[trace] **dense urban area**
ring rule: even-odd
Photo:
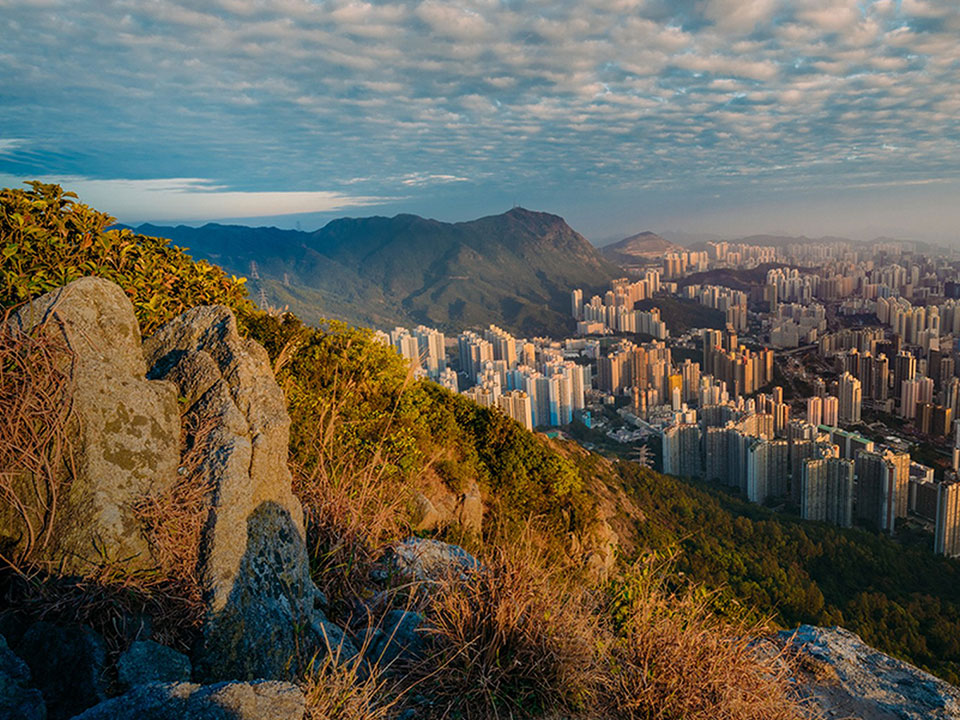
[[[665,473],[719,483],[759,504],[842,527],[857,525],[893,535],[906,528],[932,533],[935,553],[960,556],[960,423],[960,382],[957,351],[960,334],[960,263],[946,255],[891,241],[864,246],[847,242],[776,245],[712,242],[702,251],[669,252],[628,267],[630,276],[614,281],[602,295],[571,289],[571,313],[577,329],[568,338],[517,338],[497,326],[463,331],[454,342],[428,326],[377,333],[429,377],[485,406],[496,407],[526,427],[568,433],[589,448],[655,464]]]

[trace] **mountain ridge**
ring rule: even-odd
[[[313,324],[325,318],[381,327],[422,322],[450,331],[494,322],[521,334],[564,334],[573,327],[567,312],[569,292],[578,286],[598,291],[620,272],[560,216],[517,207],[503,213],[452,224],[411,214],[336,218],[314,232],[210,223],[201,227],[142,225],[136,231],[162,237],[189,248],[193,255],[219,264],[232,273],[248,276],[254,297],[262,293],[269,305],[286,306]]]

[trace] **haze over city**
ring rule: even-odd
[[[958,95],[960,8],[952,2],[812,0],[778,2],[620,0],[556,3],[471,2],[315,3],[302,0],[138,3],[0,0],[4,42],[0,57],[0,184],[13,186],[31,178],[63,182],[88,202],[128,222],[229,220],[311,229],[334,217],[409,212],[450,221],[501,212],[516,203],[562,215],[595,243],[649,228],[732,237],[754,233],[837,234],[864,240],[882,235],[957,244],[960,221],[960,99]]]

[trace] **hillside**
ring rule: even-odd
[[[682,250],[683,248],[650,231],[644,231],[603,247],[599,251],[609,261],[621,267],[633,266],[658,259],[668,252]]]
[[[200,228],[140,226],[137,232],[167,238],[189,249],[192,255],[209,260],[234,273],[246,276],[255,299],[263,291],[269,305],[288,307],[310,324],[326,317],[379,328],[424,323],[448,331],[496,323],[523,335],[562,334],[569,330],[569,292],[576,287],[599,289],[620,272],[558,216],[515,208],[506,213],[454,224],[408,215],[336,219],[314,233],[210,224]]]
[[[953,679],[957,670],[959,564],[858,531],[843,531],[784,517],[719,492],[587,452],[576,443],[529,432],[506,416],[411,375],[407,362],[368,331],[333,322],[311,328],[292,315],[267,315],[247,301],[242,283],[152,237],[105,229],[112,218],[80,205],[53,185],[0,193],[1,307],[15,311],[0,328],[0,397],[7,412],[0,439],[0,717],[63,718],[217,717],[310,720],[629,718],[800,720],[809,716],[794,703],[792,655],[764,656],[754,638],[771,629],[754,620],[839,622],[858,630],[871,642]],[[947,717],[928,713],[931,699],[910,701],[921,717]]]

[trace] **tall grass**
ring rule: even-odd
[[[763,654],[756,646],[756,638],[766,632],[764,625],[750,625],[720,620],[711,609],[709,594],[697,588],[670,591],[672,562],[654,559],[635,565],[611,583],[607,614],[613,624],[602,694],[602,704],[626,720],[797,720],[811,717],[803,712],[791,690],[789,680],[791,665],[788,656]]]

